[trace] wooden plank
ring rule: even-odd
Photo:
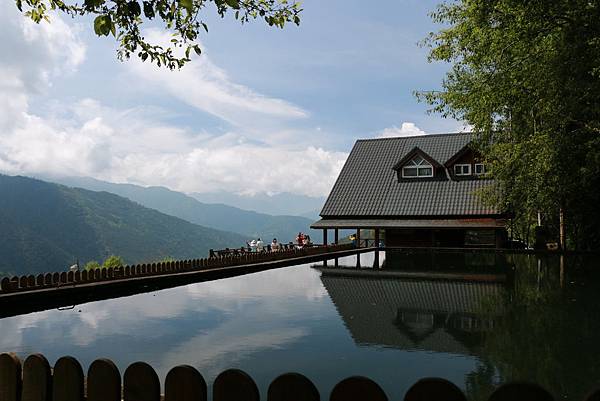
[[[194,368],[188,365],[182,365],[171,369],[167,375],[165,382],[165,397],[164,401],[207,401],[207,386],[205,381],[201,374]]]
[[[148,364],[144,362],[136,362],[129,366],[124,373],[124,401],[160,401],[161,397],[160,390],[160,381],[154,369]]]
[[[83,370],[79,362],[73,357],[66,356],[59,359],[54,366],[52,391],[53,395],[53,401],[84,401],[84,377]]]
[[[306,377],[297,373],[286,373],[276,378],[270,385],[268,389],[267,401],[320,401],[320,396],[318,391],[314,384]]]
[[[107,359],[98,359],[93,362],[88,369],[87,386],[87,401],[121,401],[121,377],[118,369],[114,363]]]
[[[23,367],[23,382],[22,401],[51,401],[51,387],[52,381],[50,365],[44,356],[40,354],[31,354],[25,361]]]
[[[12,289],[11,283],[9,278],[8,277],[4,277],[0,282],[0,289],[4,292],[10,292]]]
[[[213,401],[260,401],[260,397],[258,387],[252,378],[246,373],[237,369],[229,369],[218,375],[213,384]]]
[[[21,399],[22,383],[22,371],[21,362],[15,354],[9,353],[0,354],[0,400],[5,401],[18,401]]]
[[[513,382],[502,385],[494,391],[488,400],[491,401],[517,401],[521,400],[534,401],[554,401],[554,398],[544,389],[540,386],[536,384],[524,382]]]
[[[412,386],[410,388],[405,395],[404,400],[405,401],[466,401],[466,398],[463,392],[454,384],[447,380],[439,378],[425,378],[420,380]]]
[[[365,377],[359,376],[354,376],[343,380],[334,387],[330,396],[330,401],[387,401],[388,399],[385,393],[377,383]]]

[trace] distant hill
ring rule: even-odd
[[[259,237],[266,241],[276,238],[281,242],[287,242],[293,240],[298,232],[310,233],[317,240],[321,240],[321,234],[308,228],[314,220],[298,216],[277,216],[245,210],[221,204],[211,204],[203,203],[188,195],[161,187],[145,187],[129,184],[116,184],[88,178],[74,177],[68,178],[51,178],[50,180],[66,185],[96,191],[105,191],[125,197],[142,205],[159,211],[163,213],[183,219],[193,223],[221,230],[239,233],[245,235],[247,239]]]
[[[191,196],[203,203],[213,203],[223,204],[247,210],[273,215],[312,216],[315,209],[320,211],[325,201],[325,197],[312,197],[287,193],[282,193],[270,196],[265,194],[257,194],[253,196],[237,195],[237,194],[222,192],[215,192],[213,193],[192,193]]]
[[[210,248],[221,249],[225,247],[240,246],[246,239],[238,234],[206,228],[153,210],[113,194],[71,188],[30,178],[0,175],[0,272],[14,274],[34,273],[64,269],[78,259],[82,263],[92,260],[101,261],[111,254],[122,256],[127,263],[133,263],[159,260],[169,256],[176,258],[206,257]]]

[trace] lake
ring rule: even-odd
[[[570,257],[560,262],[558,257],[537,258],[531,255],[435,253],[401,254],[380,252],[380,269],[373,271],[374,253],[338,259],[337,263],[295,266],[120,298],[79,305],[67,310],[50,310],[0,320],[0,351],[15,351],[22,357],[40,351],[53,363],[63,355],[75,356],[86,370],[94,358],[111,358],[123,373],[129,363],[141,360],[151,364],[163,380],[170,368],[180,364],[191,364],[201,372],[209,385],[219,372],[231,367],[245,370],[256,380],[263,397],[269,384],[279,373],[298,371],[314,381],[325,400],[336,383],[351,375],[365,375],[379,383],[390,399],[401,399],[408,388],[421,377],[443,376],[465,390],[471,400],[485,400],[495,386],[508,380],[530,380],[542,385],[560,399],[579,400],[600,380],[600,274],[597,257]]]

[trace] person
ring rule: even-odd
[[[304,236],[301,231],[300,233],[299,231],[297,238],[296,236],[296,240],[298,247],[302,247],[303,246]]]
[[[264,243],[261,239],[262,238],[258,238],[256,244],[257,252],[261,252],[263,251]]]
[[[276,238],[275,237],[272,241],[271,246],[271,251],[278,251],[280,247],[280,246]]]
[[[303,240],[303,246],[305,247],[310,245],[310,239],[309,235],[304,235]]]
[[[257,243],[255,239],[252,239],[250,243],[250,246],[251,252],[256,252],[257,250]]]

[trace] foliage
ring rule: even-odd
[[[90,261],[86,263],[84,267],[84,270],[93,270],[101,268],[101,265],[96,261]]]
[[[442,3],[432,14],[433,21],[446,25],[439,32],[431,33],[424,43],[430,47],[430,61],[441,61],[453,64],[442,83],[443,91],[421,92],[416,95],[431,105],[434,112],[466,121],[478,135],[478,145],[486,159],[490,174],[497,179],[502,196],[493,200],[496,205],[512,212],[525,228],[538,210],[543,212],[546,224],[555,227],[559,208],[566,210],[568,234],[573,245],[582,248],[600,248],[600,234],[596,228],[600,221],[600,209],[596,207],[600,199],[600,65],[600,3],[583,0],[531,1],[501,0],[465,0]]]
[[[104,268],[114,268],[124,266],[125,264],[124,260],[119,256],[111,255],[104,262],[102,266]]]
[[[34,21],[38,23],[43,20],[49,21],[49,10],[58,10],[70,16],[93,16],[93,31],[99,36],[113,35],[119,43],[117,55],[120,60],[129,59],[132,54],[137,55],[143,62],[149,58],[152,63],[172,69],[181,67],[190,60],[191,50],[200,55],[201,49],[196,42],[201,31],[208,31],[208,27],[200,13],[208,6],[215,6],[219,16],[224,17],[229,12],[233,12],[235,19],[245,23],[252,19],[263,18],[268,25],[283,28],[286,23],[300,24],[300,3],[290,3],[286,0],[83,0],[81,4],[66,0],[15,0],[18,8]],[[169,46],[147,42],[142,31],[142,25],[156,21],[172,34]],[[181,56],[173,51],[181,47]]]

